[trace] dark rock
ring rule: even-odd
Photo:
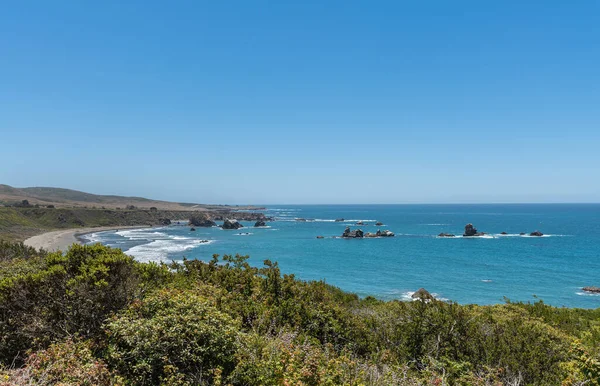
[[[318,236],[315,238],[320,239],[324,239],[324,236]]]
[[[254,225],[254,227],[262,227],[266,226],[266,225],[265,221],[261,220],[258,220]]]
[[[468,236],[475,236],[477,233],[477,229],[470,223],[465,226],[465,229],[464,236],[470,237]]]
[[[482,236],[486,234],[485,232],[478,232],[477,229],[470,223],[465,226],[465,231],[463,235],[463,236],[468,237],[473,237]]]
[[[336,222],[343,222],[346,220],[343,218],[339,218],[334,221]]]
[[[380,231],[379,229],[376,234],[380,237],[394,237],[395,235],[394,233],[388,230]]]
[[[189,231],[195,231],[197,230],[193,227],[189,229],[191,230]]]
[[[526,234],[527,233],[521,232],[520,235],[522,236]]]
[[[455,237],[455,235],[453,234],[445,233],[441,233],[437,236],[440,237]]]
[[[535,230],[537,231],[530,233],[530,236],[534,236],[539,237],[543,236],[543,233],[539,231]]]
[[[382,226],[385,225],[381,222],[378,222],[374,225],[378,226]]]
[[[587,286],[582,288],[583,290],[584,291],[592,293],[600,293],[600,287],[591,286]]]
[[[189,220],[189,225],[195,226],[196,227],[212,227],[217,225],[208,215],[204,213],[199,213],[197,212],[193,214],[192,215]]]
[[[502,235],[506,235],[509,233],[502,231],[504,232],[499,233]]]
[[[297,222],[306,222],[307,220],[303,218],[299,218],[295,219]]]
[[[236,220],[225,219],[223,224],[221,227],[226,230],[233,230],[238,229],[243,227],[243,225],[241,224]]]
[[[368,232],[364,234],[364,237],[367,238],[373,238],[380,237],[380,235],[376,233],[372,233]],[[379,231],[378,233],[380,233]]]
[[[434,298],[428,291],[423,288],[421,288],[415,292],[411,297],[414,299],[422,300],[426,301],[433,300]]]
[[[159,224],[160,225],[164,226],[171,225],[171,220],[167,218],[161,218],[157,220]]]
[[[342,235],[343,238],[360,238],[364,237],[364,235],[363,231],[359,229],[351,232],[350,227],[346,227],[346,228],[343,234]]]
[[[355,225],[365,225],[362,221],[358,221]]]

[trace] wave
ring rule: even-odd
[[[206,245],[215,241],[213,240],[190,239],[186,240],[162,239],[158,239],[146,244],[139,245],[129,249],[124,253],[131,255],[141,262],[159,262],[167,260],[169,254],[186,251],[194,248],[200,245]]]
[[[244,233],[240,233],[234,234],[237,236],[246,236],[253,235],[253,233],[249,232],[242,232]]]
[[[589,296],[596,297],[600,296],[600,293],[594,293],[582,291],[577,291],[579,292],[575,292],[577,295],[582,296]]]
[[[434,223],[430,223],[428,224],[422,224],[420,225],[431,226],[447,226],[451,224]]]

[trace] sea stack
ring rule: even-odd
[[[344,232],[341,237],[344,238],[362,238],[365,236],[364,235],[363,231],[359,229],[354,231],[351,231],[350,227],[346,227],[345,231]]]
[[[236,220],[225,219],[223,225],[222,224],[222,229],[229,230],[234,230],[243,227],[243,225],[242,225]]]

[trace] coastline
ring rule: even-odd
[[[38,249],[42,248],[51,252],[67,250],[72,244],[82,244],[81,236],[91,233],[121,229],[138,229],[152,227],[147,225],[143,226],[116,226],[96,227],[74,228],[52,231],[33,236],[24,241],[25,245]]]

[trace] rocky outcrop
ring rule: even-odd
[[[192,228],[191,226],[190,231],[196,231],[196,230],[193,226]]]
[[[374,225],[378,226],[382,226],[385,225],[381,222],[378,222]]]
[[[266,225],[265,221],[261,220],[258,220],[254,225],[254,227],[262,227],[266,226]]]
[[[394,233],[388,230],[381,231],[379,230],[375,233],[380,237],[394,237],[395,235]]]
[[[506,235],[509,233],[502,231],[504,232],[499,233],[502,235]]]
[[[434,298],[428,291],[423,288],[421,288],[414,293],[413,293],[411,297],[416,300],[429,301],[433,300]]]
[[[365,222],[359,221],[354,225],[360,225],[358,226],[362,225],[366,225],[363,223]]]
[[[190,217],[189,221],[189,225],[191,225],[197,227],[212,227],[217,225],[209,216],[208,214],[202,213],[195,213]]]
[[[171,225],[171,220],[167,218],[159,218],[158,220],[158,224],[162,226],[166,226]]]
[[[453,234],[447,233],[441,233],[437,236],[440,237],[457,237]]]
[[[539,231],[535,230],[537,231],[535,231],[531,233],[530,232],[530,236],[540,237],[543,236],[543,233]]]
[[[334,222],[343,222],[346,220],[343,218],[339,218],[334,220],[336,221]]]
[[[600,287],[592,286],[586,286],[588,287],[583,287],[582,290],[591,293],[600,293]]]
[[[343,238],[362,238],[365,236],[364,235],[363,231],[359,229],[353,231],[349,228],[351,227],[346,227],[346,228],[343,234],[342,235]]]
[[[220,227],[225,230],[233,230],[238,229],[243,227],[243,225],[241,224],[236,220],[225,219],[223,225]]]
[[[463,235],[465,237],[473,237],[482,236],[486,234],[485,232],[478,232],[476,228],[473,226],[474,225],[470,223],[465,226],[465,231]]]

